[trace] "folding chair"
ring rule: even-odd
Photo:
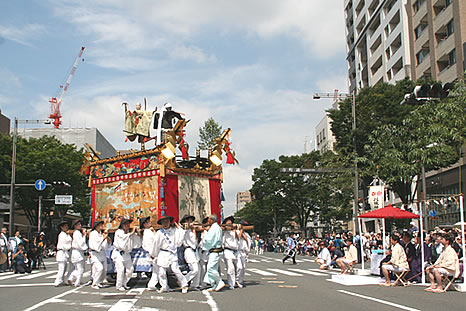
[[[453,283],[455,279],[456,279],[454,275],[445,275],[444,278],[444,282],[442,288],[443,286],[443,292],[445,292],[451,287],[453,287],[457,292],[458,290],[458,289]]]
[[[405,287],[410,285],[408,281],[405,280],[405,277],[409,270],[403,270],[405,271],[397,272],[393,272],[397,278],[396,281],[390,286],[396,286],[398,283],[399,282]]]

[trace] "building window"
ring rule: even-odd
[[[454,33],[454,23],[453,19],[446,25],[446,29],[447,37],[448,37]]]
[[[422,49],[421,51],[416,54],[417,65],[420,65],[424,60],[429,53],[429,50],[427,49]]]
[[[414,31],[415,31],[415,38],[418,39],[422,34],[427,27],[427,24],[421,23],[423,24],[421,24],[417,27],[416,28]]]
[[[445,7],[448,7],[452,2],[452,0],[445,0]]]
[[[453,66],[452,65],[456,64],[456,49],[453,49],[448,55],[448,62],[449,66]]]
[[[420,8],[425,2],[425,0],[417,0],[413,5],[413,7],[414,13],[418,12]]]

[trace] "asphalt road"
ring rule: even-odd
[[[0,310],[14,311],[19,310],[52,310],[56,311],[67,310],[153,311],[158,310],[327,310],[357,311],[368,310],[452,310],[466,310],[466,294],[454,291],[442,294],[426,293],[423,286],[417,285],[404,288],[400,287],[387,288],[376,285],[347,286],[330,281],[333,275],[338,275],[338,271],[320,272],[311,257],[298,257],[298,265],[282,264],[280,254],[266,253],[260,256],[251,255],[246,277],[245,288],[232,290],[225,289],[218,293],[194,292],[183,294],[178,290],[168,293],[160,294],[144,290],[148,279],[133,279],[129,285],[133,288],[125,293],[117,292],[114,287],[95,290],[86,285],[76,288],[67,286],[55,288],[53,283],[57,267],[53,260],[46,261],[46,270],[36,270],[30,275],[17,275],[10,273],[0,273]],[[90,266],[86,266],[85,281],[88,277]]]

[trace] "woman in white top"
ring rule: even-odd
[[[74,270],[68,279],[68,284],[70,285],[79,286],[81,282],[82,277],[84,273],[86,256],[84,255],[84,251],[88,249],[86,244],[85,237],[81,231],[82,227],[81,220],[75,220],[72,226],[74,230],[73,235],[72,247],[71,254],[71,262],[74,266]]]
[[[142,248],[149,253],[149,255],[151,258],[152,267],[151,271],[152,273],[151,278],[147,285],[147,290],[153,291],[156,290],[156,286],[158,282],[158,275],[159,271],[158,266],[156,262],[158,258],[151,256],[150,254],[152,251],[155,241],[155,231],[150,220],[150,217],[140,218],[140,228],[143,229]]]
[[[68,273],[65,279],[69,278],[73,270],[73,265],[70,264],[70,253],[72,245],[72,237],[68,233],[69,226],[67,222],[62,221],[58,226],[61,231],[58,236],[57,249],[56,260],[58,264],[58,270],[55,282],[54,281],[55,288],[64,284],[65,273],[68,266]]]
[[[116,289],[120,291],[124,291],[129,289],[127,284],[131,278],[134,269],[130,253],[134,247],[137,242],[137,238],[138,238],[135,234],[135,226],[130,232],[130,223],[133,221],[128,219],[123,219],[120,224],[119,229],[115,232],[114,241],[114,248],[111,257],[115,265],[117,275],[116,284]]]
[[[107,268],[106,251],[110,244],[111,244],[111,240],[108,236],[108,234],[103,232],[104,221],[95,221],[94,224],[93,229],[90,234],[89,237],[90,261],[92,266],[91,270],[92,274],[92,289],[98,289],[103,287],[102,283],[105,277],[107,272]]]

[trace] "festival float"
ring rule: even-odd
[[[215,147],[207,152],[207,157],[201,157],[201,152],[198,148],[195,155],[189,155],[189,146],[185,140],[185,129],[189,121],[184,118],[182,114],[173,110],[170,103],[166,103],[160,111],[156,109],[152,111],[146,109],[147,105],[146,100],[143,107],[138,103],[135,110],[128,110],[128,103],[123,103],[125,111],[125,127],[123,131],[128,142],[136,142],[141,146],[139,151],[131,149],[129,153],[116,155],[115,157],[100,159],[99,154],[88,145],[82,172],[88,175],[88,184],[91,189],[91,201],[92,211],[91,226],[95,220],[104,220],[104,226],[109,232],[117,229],[122,218],[133,220],[132,225],[138,225],[140,218],[150,216],[154,225],[160,217],[173,216],[177,222],[185,213],[195,216],[198,222],[214,212],[222,219],[222,155],[226,155],[226,164],[238,163],[230,146],[229,137],[231,133],[230,128],[224,130],[220,137],[214,139]],[[133,259],[147,257],[142,249],[134,249],[132,255]],[[146,264],[139,265],[135,262],[135,271],[146,271],[150,265]],[[151,129],[155,131],[155,135],[151,137]],[[153,149],[148,149],[148,145],[153,145]]]

